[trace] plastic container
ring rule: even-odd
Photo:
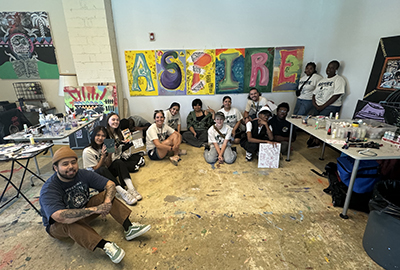
[[[366,137],[367,137],[371,139],[381,139],[386,131],[396,132],[397,128],[398,127],[383,123],[375,120],[367,119],[363,119],[363,121],[365,125],[364,126],[366,129]]]

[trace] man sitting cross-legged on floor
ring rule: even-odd
[[[114,243],[104,240],[88,223],[100,215],[104,217],[109,214],[119,223],[123,226],[126,240],[130,240],[141,235],[149,230],[152,226],[148,225],[132,224],[129,219],[131,211],[126,205],[116,198],[114,198],[116,192],[115,183],[96,173],[78,168],[78,158],[75,152],[68,147],[62,147],[54,153],[52,160],[53,168],[55,172],[44,184],[40,193],[40,198],[41,212],[44,225],[48,234],[57,239],[70,238],[83,247],[92,250],[99,248],[103,249],[114,263],[119,263],[126,253]],[[93,188],[99,191],[100,193],[90,198],[89,188]]]
[[[240,144],[246,151],[246,160],[251,161],[254,155],[258,154],[259,148],[259,143],[269,143],[275,146],[277,143],[273,141],[273,135],[271,130],[268,124],[268,119],[272,116],[271,112],[267,109],[258,112],[258,118],[251,121],[247,122],[246,127],[246,137],[241,139]]]

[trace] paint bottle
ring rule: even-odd
[[[339,112],[336,112],[335,117],[336,120],[339,119]]]
[[[333,129],[331,137],[333,139],[337,138],[336,137],[337,131],[336,127],[335,129]]]
[[[35,144],[35,142],[32,134],[30,137],[30,144],[33,145]]]
[[[25,124],[23,125],[24,129],[24,132],[27,133],[28,133],[28,128],[27,124]]]
[[[319,127],[319,122],[320,121],[316,120],[315,125],[315,126],[316,131]]]
[[[333,112],[330,112],[329,119],[332,119],[333,117]]]

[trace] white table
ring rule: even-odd
[[[349,184],[345,202],[342,213],[341,212],[340,217],[346,219],[348,218],[347,213],[349,206],[353,188],[357,173],[360,161],[363,160],[373,160],[396,159],[400,159],[400,149],[395,147],[391,147],[391,144],[384,142],[380,140],[371,140],[379,143],[384,145],[378,149],[371,149],[371,152],[376,153],[376,156],[368,156],[360,154],[359,151],[367,150],[365,148],[361,148],[351,147],[347,149],[342,148],[345,143],[338,144],[328,143],[327,140],[331,139],[331,136],[327,135],[325,128],[316,130],[314,127],[303,124],[301,119],[287,118],[287,121],[291,123],[289,145],[288,150],[287,157],[286,161],[290,161],[290,153],[291,143],[293,128],[295,126],[301,129],[314,136],[323,142],[323,147],[320,159],[323,159],[324,149],[325,151],[325,145],[327,144],[334,148],[351,157],[355,160]],[[346,139],[342,139],[343,142]]]

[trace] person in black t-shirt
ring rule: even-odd
[[[289,104],[285,102],[282,103],[277,106],[277,114],[272,117],[269,121],[268,123],[272,130],[274,141],[282,143],[281,144],[281,153],[283,154],[287,153],[288,149],[288,145],[290,133],[290,125],[291,125],[286,119],[286,117],[290,109]],[[294,142],[296,138],[296,132],[293,132],[292,138],[292,142]]]

